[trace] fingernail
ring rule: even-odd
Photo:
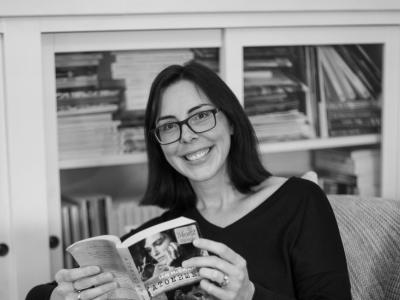
[[[193,244],[194,246],[198,246],[199,245],[199,241],[200,240],[197,239],[193,240]]]
[[[187,265],[188,265],[186,260],[182,262],[182,267],[187,267]]]

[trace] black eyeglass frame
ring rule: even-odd
[[[190,130],[195,133],[203,133],[211,130],[216,127],[217,122],[216,118],[216,114],[221,111],[219,108],[212,108],[214,109],[210,109],[198,112],[181,121],[177,121],[166,123],[167,124],[177,124],[179,127],[179,137],[175,140],[171,142],[165,143],[162,142],[157,135],[156,130],[160,127],[166,125],[164,124],[155,128],[151,130],[151,132],[155,137],[158,143],[162,145],[166,145],[171,144],[180,140],[182,136],[182,127],[184,124],[187,125]],[[214,126],[206,130],[201,131],[197,131],[192,128],[189,123],[189,120],[195,116],[200,113],[204,113],[205,112],[210,112],[213,114],[214,122]]]

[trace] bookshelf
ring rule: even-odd
[[[88,170],[115,171],[122,168],[128,180],[136,180],[146,160],[144,153],[61,160],[58,145],[56,92],[55,53],[95,52],[190,48],[219,48],[221,75],[245,105],[244,92],[243,50],[249,47],[291,47],[362,44],[382,47],[383,67],[383,102],[381,134],[371,134],[343,137],[309,139],[261,144],[260,151],[265,156],[276,154],[282,155],[327,148],[378,145],[382,152],[382,196],[400,198],[399,176],[400,172],[400,130],[399,122],[400,110],[398,80],[400,76],[400,6],[384,2],[378,10],[372,3],[353,4],[347,1],[328,4],[322,9],[317,1],[308,1],[306,6],[290,1],[267,5],[257,0],[251,7],[222,1],[215,10],[202,3],[180,6],[175,2],[170,5],[151,5],[151,1],[139,9],[133,4],[122,5],[126,10],[110,4],[92,6],[88,5],[79,10],[71,4],[63,3],[60,7],[50,3],[46,9],[39,11],[30,4],[17,6],[11,2],[0,14],[0,139],[0,163],[1,187],[0,208],[7,218],[2,218],[0,242],[6,240],[11,250],[5,261],[0,259],[0,266],[11,269],[6,281],[0,281],[2,291],[9,290],[4,298],[21,299],[32,285],[49,280],[61,265],[62,257],[60,246],[53,249],[48,248],[49,236],[61,237],[61,173],[87,174]],[[27,249],[26,243],[35,245],[33,252]]]

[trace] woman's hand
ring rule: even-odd
[[[252,299],[254,292],[254,285],[250,282],[247,269],[246,260],[224,244],[205,239],[197,239],[192,243],[197,247],[208,251],[216,255],[196,257],[191,258],[183,262],[183,267],[199,267],[200,275],[205,278],[201,280],[200,285],[206,292],[219,299],[224,300],[245,300]]]
[[[58,285],[52,293],[50,300],[78,300],[97,299],[95,300],[107,299],[108,293],[119,286],[113,279],[113,275],[108,272],[101,272],[100,268],[96,266],[89,266],[73,269],[63,269],[57,272],[54,279],[57,281]]]

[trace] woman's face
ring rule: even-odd
[[[226,169],[226,161],[230,147],[232,130],[228,121],[223,112],[219,112],[215,115],[216,119],[216,126],[212,129],[206,132],[200,133],[195,133],[185,125],[182,126],[182,132],[180,140],[170,144],[160,146],[168,163],[180,173],[188,178],[192,183],[211,180],[219,176],[227,176]],[[191,82],[186,80],[181,80],[166,88],[161,98],[160,113],[158,117],[156,126],[170,122],[183,120],[199,112],[215,108],[212,103],[202,91]]]
[[[168,247],[171,242],[171,240],[167,235],[159,233],[157,233],[145,239],[145,250],[160,264],[165,265],[169,265],[173,259],[170,252],[168,251]]]

